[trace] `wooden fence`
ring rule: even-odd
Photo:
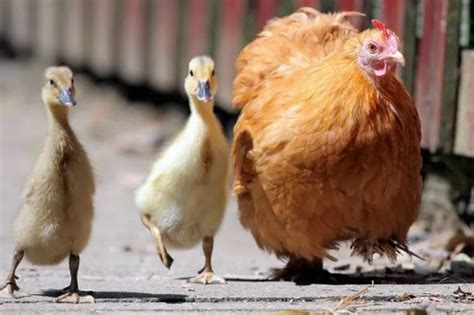
[[[47,61],[63,60],[73,67],[85,67],[100,77],[117,76],[132,84],[146,84],[162,92],[182,91],[182,80],[185,75],[187,63],[191,56],[205,53],[214,57],[217,65],[216,71],[220,80],[219,105],[230,111],[231,85],[235,73],[234,61],[241,48],[255,36],[269,18],[287,14],[302,6],[312,6],[322,11],[347,10],[363,11],[368,19],[354,19],[354,23],[362,29],[368,27],[370,19],[377,16],[400,35],[407,64],[400,74],[408,88],[413,94],[422,119],[423,147],[433,152],[454,153],[474,158],[474,57],[473,44],[473,0],[233,0],[0,0],[0,38],[11,45],[15,51],[30,53]]]

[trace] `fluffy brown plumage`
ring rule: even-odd
[[[271,22],[258,37],[241,52],[237,61],[238,75],[234,82],[234,105],[243,109],[236,126],[232,154],[234,173],[234,192],[237,196],[242,225],[251,231],[260,247],[291,259],[311,261],[330,257],[326,251],[337,246],[338,241],[353,239],[354,252],[370,261],[374,253],[384,254],[393,261],[399,249],[406,250],[406,235],[417,214],[421,192],[420,122],[413,101],[401,82],[394,74],[395,62],[403,63],[403,57],[398,51],[398,40],[393,32],[385,33],[377,28],[359,33],[344,20],[348,13],[328,15],[306,8],[285,18]],[[373,43],[380,52],[380,57],[371,51]]]

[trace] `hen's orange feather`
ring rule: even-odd
[[[357,53],[363,39],[368,36],[377,36],[377,30],[369,30],[359,34],[345,22],[332,23],[338,15],[313,14],[318,20],[331,24],[323,26],[302,16],[295,19],[297,13],[268,25],[259,37],[242,51],[237,61],[238,75],[234,83],[234,105],[244,107],[234,130],[235,136],[232,151],[234,174],[234,191],[237,196],[242,225],[251,231],[260,247],[281,255],[290,255],[308,259],[328,257],[327,249],[335,247],[338,241],[355,239],[356,252],[370,259],[373,252],[384,251],[381,241],[393,242],[404,248],[408,229],[416,218],[421,192],[420,122],[413,101],[401,82],[393,73],[376,83],[362,72],[357,62]],[[393,260],[395,250],[385,252]],[[301,56],[302,62],[296,62],[292,55]],[[272,35],[261,35],[275,30],[280,30]],[[305,28],[298,24],[300,20],[307,24]],[[303,38],[312,37],[309,44]]]

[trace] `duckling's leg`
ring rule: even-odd
[[[224,284],[227,282],[222,278],[215,275],[214,276],[211,260],[213,248],[213,237],[205,237],[202,244],[203,250],[205,257],[205,264],[204,268],[199,271],[199,275],[188,280],[188,281],[193,283],[212,284]]]
[[[160,258],[160,259],[166,268],[170,269],[171,266],[173,262],[173,258],[169,255],[164,244],[161,233],[155,223],[153,222],[148,214],[142,214],[141,217],[142,222],[149,230],[151,232],[156,244],[158,254]]]
[[[77,276],[78,271],[79,267],[80,259],[79,255],[76,255],[71,253],[69,257],[69,266],[71,278],[71,281],[66,293],[56,298],[56,302],[66,302],[79,303],[80,299]],[[82,297],[85,301],[93,303],[95,302],[94,297],[90,295],[86,295]]]
[[[22,250],[15,250],[12,260],[11,270],[10,271],[7,277],[6,283],[0,286],[0,291],[1,291],[6,288],[7,288],[9,294],[12,298],[16,298],[14,294],[14,292],[19,290],[19,288],[15,280],[19,278],[15,275],[17,267],[22,260],[24,255],[24,251]]]

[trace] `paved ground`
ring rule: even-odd
[[[66,286],[70,280],[66,262],[54,267],[37,267],[23,262],[18,270],[20,294],[17,300],[10,300],[4,292],[0,292],[0,313],[88,312],[126,312],[149,311],[185,313],[201,312],[212,313],[270,313],[286,310],[310,310],[315,311],[336,310],[341,299],[367,287],[367,285],[320,285],[298,286],[291,283],[262,281],[269,268],[283,266],[282,262],[258,250],[252,238],[239,224],[234,200],[230,201],[224,223],[217,237],[214,257],[215,271],[229,280],[227,285],[204,286],[187,284],[183,278],[191,276],[202,266],[203,260],[200,248],[180,252],[172,251],[175,262],[171,271],[167,271],[158,260],[149,235],[140,222],[133,204],[133,191],[145,174],[155,154],[155,147],[181,127],[184,118],[178,113],[157,111],[141,104],[130,105],[111,87],[97,85],[79,76],[77,96],[79,103],[72,113],[72,125],[89,153],[94,165],[97,179],[96,214],[93,236],[89,246],[82,256],[79,278],[81,289],[93,291],[97,303],[73,305],[52,303],[53,290]],[[40,100],[42,66],[35,63],[0,60],[1,145],[0,150],[0,218],[0,273],[2,277],[7,273],[14,244],[11,237],[11,224],[20,203],[21,190],[41,149],[47,130],[45,112]],[[440,275],[426,278],[413,273],[410,263],[402,269],[402,282],[410,281],[419,284],[396,285],[389,279],[367,289],[360,303],[349,303],[348,310],[383,314],[389,312],[404,314],[407,310],[416,308],[449,312],[474,313],[474,302],[469,297],[453,293],[458,287],[467,292],[473,292],[472,276]],[[348,265],[350,271],[361,265],[363,271],[386,267],[381,260],[372,268],[355,259],[347,259],[347,250],[336,254],[343,260],[329,266],[332,271],[334,267]],[[417,272],[424,269],[416,265]]]

